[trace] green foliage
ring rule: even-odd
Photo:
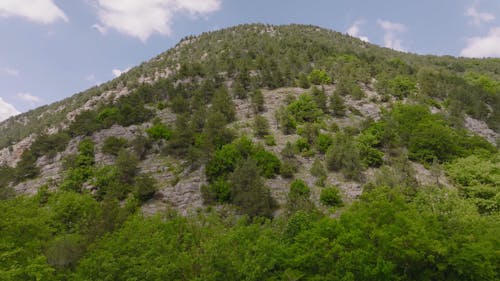
[[[269,178],[272,177],[279,172],[280,162],[278,158],[274,154],[267,152],[264,148],[253,145],[251,141],[246,138],[242,138],[232,143],[225,145],[215,152],[213,156],[207,164],[206,169],[206,173],[207,177],[210,182],[214,181],[220,177],[226,177],[231,172],[232,172],[240,161],[247,158],[252,158],[257,164],[262,175]]]
[[[239,163],[232,174],[228,177],[231,184],[231,197],[230,201],[239,208],[242,213],[251,217],[255,217],[259,216],[271,218],[273,214],[276,204],[270,193],[269,188],[265,186],[261,178],[260,169],[257,164],[253,159],[246,159]]]
[[[291,183],[290,188],[289,196],[294,197],[309,197],[310,195],[310,189],[304,181],[299,179],[296,179]]]
[[[306,94],[302,94],[304,95],[300,95],[298,99],[290,104],[285,110],[299,123],[309,122],[313,122],[317,121],[319,117],[323,116],[323,112],[319,109],[311,96]]]
[[[263,112],[265,108],[264,105],[264,97],[261,90],[257,89],[252,92],[250,97],[251,99],[251,103],[254,113],[258,113]]]
[[[71,191],[80,191],[82,186],[93,174],[93,167],[95,163],[94,152],[94,142],[90,139],[83,139],[79,144],[78,149],[79,153],[78,154],[69,165],[63,182],[60,186],[62,190]]]
[[[156,141],[163,139],[164,140],[169,140],[172,136],[172,130],[165,125],[161,123],[157,123],[147,129],[146,128],[146,132],[150,138]]]
[[[202,186],[201,189],[202,196],[206,204],[221,203],[225,203],[230,202],[231,196],[231,184],[227,181],[219,177],[216,181],[211,183],[212,184]]]
[[[327,72],[324,70],[315,69],[307,76],[308,80],[311,84],[318,85],[330,84],[331,83],[331,79]]]
[[[272,153],[267,151],[263,147],[258,147],[254,149],[251,158],[255,161],[259,168],[261,175],[267,178],[271,178],[278,174],[280,170],[280,166],[281,162],[280,162],[279,158]]]
[[[107,138],[106,138],[103,144],[102,148],[102,152],[116,156],[117,156],[120,150],[125,148],[129,144],[128,143],[127,139],[119,137],[111,136]]]
[[[324,89],[320,89],[315,86],[312,88],[311,95],[317,107],[323,111],[324,113],[328,113],[327,95],[326,94]]]
[[[489,159],[484,159],[474,155],[469,156],[465,158],[460,158],[447,165],[447,174],[459,187],[462,195],[473,202],[481,213],[492,213],[500,211],[500,156],[498,153]]]
[[[342,206],[342,197],[339,190],[337,186],[333,186],[331,187],[327,187],[321,190],[320,198],[320,202],[325,205],[331,207]]]
[[[399,75],[388,81],[388,91],[393,95],[400,99],[407,97],[411,94],[416,92],[417,89],[416,82],[411,79],[410,77]]]
[[[234,104],[231,97],[228,92],[226,88],[219,88],[215,93],[212,100],[212,104],[211,109],[212,111],[222,113],[225,118],[227,123],[229,123],[235,121],[236,117],[235,105]]]
[[[342,77],[339,81],[333,94],[334,97],[336,95],[341,98],[335,98],[335,105],[337,108],[338,115],[342,113],[342,101],[341,97],[350,95],[351,96],[355,99],[361,99],[364,95],[364,94],[360,87],[356,82],[355,80],[350,77]],[[335,111],[333,111],[336,115]]]
[[[275,115],[278,124],[279,124],[281,131],[285,134],[290,134],[294,133],[297,125],[297,122],[294,116],[289,112],[285,106],[282,106],[276,110]]]
[[[280,166],[280,175],[284,178],[293,178],[294,174],[298,171],[298,166],[293,160],[287,159],[285,160],[284,160]]]
[[[327,177],[327,172],[321,160],[320,159],[316,159],[313,163],[313,164],[310,171],[312,175],[316,178],[316,180],[315,184],[318,186],[323,186],[325,185],[325,181]]]
[[[324,154],[333,143],[333,139],[329,134],[325,134],[321,133],[317,136],[315,143],[317,149],[320,153]]]
[[[341,171],[344,176],[348,179],[355,180],[359,180],[361,179],[363,167],[361,162],[358,148],[357,148],[355,140],[350,136],[346,134],[342,133],[338,133],[334,139],[332,146],[327,151],[325,158],[327,168],[332,171]]]
[[[264,117],[260,115],[257,115],[254,120],[253,129],[254,127],[254,132],[257,137],[262,138],[267,135],[269,134],[269,124],[268,120]]]
[[[335,91],[333,95],[330,98],[330,110],[334,117],[344,117],[346,114],[346,107],[343,99],[341,95],[336,91]]]
[[[152,198],[155,193],[157,189],[157,184],[155,179],[150,175],[144,174],[139,174],[134,180],[135,182],[134,187],[134,191],[135,195],[140,201],[144,202]]]

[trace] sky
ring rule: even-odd
[[[245,23],[291,24],[311,24],[345,33],[381,46],[412,53],[474,57],[500,57],[500,0],[374,0],[188,0],[0,0],[0,121],[14,115],[67,97],[114,78],[131,68],[171,48],[183,37]]]

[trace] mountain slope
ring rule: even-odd
[[[144,142],[138,164],[142,172],[151,172],[161,187],[154,205],[160,201],[184,211],[202,206],[200,186],[217,180],[204,177],[203,168],[223,146],[240,136],[250,136],[267,150],[279,155],[290,145],[298,157],[281,155],[285,173],[298,173],[313,186],[315,179],[309,173],[315,159],[323,159],[331,143],[337,141],[335,134],[340,129],[352,141],[357,140],[363,164],[355,168],[357,176],[336,174],[344,169],[334,163],[326,177],[328,183],[340,186],[347,198],[352,199],[361,193],[361,184],[371,181],[381,165],[393,166],[389,151],[396,149],[409,150],[409,159],[430,166],[434,157],[440,164],[468,154],[464,151],[479,148],[494,152],[494,147],[462,130],[469,129],[495,144],[498,138],[499,118],[500,61],[496,59],[470,59],[413,55],[382,48],[339,33],[312,26],[291,25],[287,26],[244,25],[183,39],[177,46],[112,81],[57,103],[37,109],[10,119],[1,124],[1,163],[15,168],[10,177],[4,180],[4,185],[14,187],[17,193],[34,192],[45,183],[55,188],[64,186],[68,179],[68,168],[63,165],[63,159],[78,154],[78,143],[86,136],[90,136],[95,146],[94,167],[114,164],[119,151],[105,152],[106,140],[111,147],[114,140],[132,152],[135,142]],[[465,140],[446,148],[433,148],[429,151],[408,135],[408,128],[396,133],[398,141],[369,140],[370,135],[387,121],[400,122],[390,111],[395,105],[398,110],[417,110],[422,117],[444,125],[449,138],[455,136]],[[275,180],[271,174],[268,184],[281,206],[286,202],[288,179]],[[95,175],[89,175],[71,188],[95,188]],[[425,168],[415,163],[421,183],[429,183]],[[422,129],[423,138],[433,138],[432,133]],[[312,191],[318,203],[321,188]],[[399,104],[419,104],[419,108],[405,107]],[[190,129],[183,136],[180,131],[183,126]],[[417,126],[421,120],[415,121],[404,126]],[[254,134],[255,126],[261,126],[261,132]],[[203,176],[190,176],[194,172]]]
[[[185,38],[175,47],[110,82],[58,102],[12,118],[0,124],[0,275],[2,280],[418,280],[499,280],[500,155],[498,149],[500,86],[500,61],[496,59],[469,59],[406,54],[372,45],[339,33],[312,26],[295,25],[277,26],[254,24],[235,27]]]

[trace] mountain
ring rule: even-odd
[[[0,271],[13,280],[74,278],[84,280],[120,279],[219,280],[221,276],[235,280],[300,280],[325,275],[355,279],[427,279],[494,280],[498,275],[498,240],[493,233],[499,229],[500,191],[498,137],[500,130],[500,60],[428,56],[398,52],[367,43],[353,37],[314,26],[296,25],[276,26],[253,23],[187,37],[172,48],[115,79],[63,100],[0,122],[0,211],[5,215],[0,224],[0,247],[5,253]],[[170,271],[165,265],[173,261],[158,248],[153,251],[162,270],[157,272],[147,266],[149,258],[140,241],[149,237],[186,259]],[[265,257],[258,265],[243,257],[254,243]],[[319,258],[307,255],[307,248],[333,251]],[[120,260],[133,254],[119,250],[125,244],[143,260]],[[328,271],[329,255],[337,256],[338,273]],[[234,272],[225,260],[215,260],[217,255],[234,261],[242,267]],[[230,245],[244,241],[240,253]],[[232,233],[220,241],[214,233]],[[282,251],[273,254],[284,256],[271,258],[272,247]],[[177,246],[165,236],[181,240]],[[303,261],[287,260],[297,254]],[[138,271],[115,270],[121,266]],[[368,235],[383,242],[365,240]],[[342,252],[353,248],[352,257]],[[115,258],[120,261],[105,269]],[[447,235],[452,228],[457,236]],[[327,240],[334,244],[320,244]]]

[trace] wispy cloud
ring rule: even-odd
[[[19,70],[7,67],[0,67],[0,74],[3,74],[11,76],[19,76]]]
[[[490,29],[488,35],[481,37],[472,37],[467,40],[467,46],[463,49],[461,51],[460,55],[466,57],[500,57],[500,27],[495,27]]]
[[[67,22],[68,18],[64,12],[51,0],[0,0],[0,17],[21,17],[31,21],[44,24],[48,24],[53,23],[60,20]]]
[[[199,15],[205,15],[220,9],[221,4],[221,0],[143,0],[139,1],[133,0],[124,0],[120,1],[114,0],[97,0],[93,3],[97,10],[100,23],[94,24],[93,28],[104,34],[108,29],[112,29],[124,34],[138,38],[142,41],[146,41],[152,34],[156,33],[168,36],[171,32],[171,26],[174,15],[184,12],[194,16]]]
[[[402,41],[399,37],[399,34],[404,32],[408,29],[404,24],[378,19],[377,23],[384,31],[384,45],[385,47],[400,51],[404,51],[406,50],[403,46]]]
[[[118,77],[127,72],[132,68],[129,67],[123,70],[117,69],[117,68],[112,70],[112,74],[116,77]]]
[[[469,7],[464,14],[470,18],[470,22],[468,23],[478,26],[482,25],[482,23],[490,22],[494,20],[495,20],[495,15],[485,12],[479,12],[476,7]]]
[[[364,24],[366,22],[363,20],[357,20],[348,28],[347,33],[348,34],[354,37],[356,37],[366,42],[370,42],[367,36],[364,36],[360,34],[360,26]]]
[[[0,96],[0,121],[2,121],[14,115],[20,114],[20,113],[12,104],[5,102]]]
[[[16,94],[17,98],[32,105],[38,104],[41,100],[41,98],[37,96],[33,95],[29,93],[25,93],[21,92]]]

